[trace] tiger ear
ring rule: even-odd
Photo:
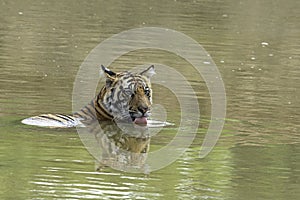
[[[101,64],[101,68],[105,74],[108,78],[113,77],[115,78],[116,74],[116,73],[110,70],[102,65]]]
[[[145,70],[140,73],[140,75],[147,77],[149,79],[155,74],[156,74],[154,67],[154,65],[152,65]]]
[[[106,77],[106,86],[108,87],[115,81],[116,77],[116,73],[110,70],[102,65],[101,64],[101,69],[102,69]]]

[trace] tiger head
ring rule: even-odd
[[[103,66],[102,65],[102,69],[106,77],[106,84],[102,90],[102,96],[100,99],[101,102],[106,111],[112,116],[114,120],[120,121],[133,122],[137,124],[147,124],[147,119],[150,114],[150,110],[152,102],[152,93],[150,79],[153,74],[155,74],[154,67],[152,64],[150,67],[143,71],[139,73],[135,73],[127,72],[116,73]]]

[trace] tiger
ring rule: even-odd
[[[104,86],[100,90],[100,91],[90,102],[80,110],[71,115],[57,114],[43,114],[22,120],[23,124],[52,127],[72,127],[84,125],[84,122],[93,120],[104,121],[108,120],[116,122],[128,122],[140,125],[146,125],[148,117],[150,116],[150,111],[152,103],[152,92],[150,78],[155,74],[154,65],[151,66],[139,73],[135,73],[127,71],[116,73],[101,65],[101,68],[106,78]]]
[[[152,92],[150,79],[155,73],[154,66],[152,65],[140,73],[135,73],[127,71],[116,73],[101,65],[101,69],[106,77],[105,83],[96,96],[85,106],[80,110],[71,115],[57,114],[44,114],[32,117],[22,120],[23,124],[52,127],[71,127],[84,126],[90,134],[85,135],[93,145],[86,148],[92,148],[97,154],[96,160],[99,162],[96,166],[97,172],[107,166],[124,171],[140,171],[147,174],[147,168],[146,163],[147,155],[149,151],[150,142],[150,138],[147,126],[148,118],[151,114],[152,98]]]

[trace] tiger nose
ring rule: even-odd
[[[138,109],[142,114],[145,114],[149,109],[149,107],[147,106],[139,106]]]

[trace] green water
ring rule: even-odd
[[[299,199],[300,195],[300,152],[299,138],[300,122],[300,61],[300,26],[299,22],[300,2],[295,0],[279,1],[268,0],[214,1],[73,1],[10,1],[0,0],[0,158],[0,199],[238,199]],[[149,175],[128,173],[115,170],[108,167],[99,172],[95,171],[95,160],[84,147],[75,129],[49,129],[26,126],[19,123],[23,118],[42,113],[71,113],[73,83],[80,65],[92,49],[105,39],[124,30],[149,26],[169,28],[179,31],[193,38],[205,48],[217,65],[224,81],[227,98],[227,117],[225,126],[217,144],[211,153],[203,159],[198,158],[200,148],[209,123],[210,109],[210,96],[203,80],[194,79],[192,67],[181,68],[196,91],[201,111],[200,125],[194,142],[176,162]],[[111,67],[117,71],[146,62],[164,63],[178,69],[188,64],[182,59],[160,51],[142,51],[132,52],[113,63]],[[167,111],[169,121],[177,123],[180,117],[178,104],[173,95],[164,88],[154,84],[154,102],[160,102]],[[150,149],[153,151],[166,145],[176,135],[168,128],[152,138]]]

